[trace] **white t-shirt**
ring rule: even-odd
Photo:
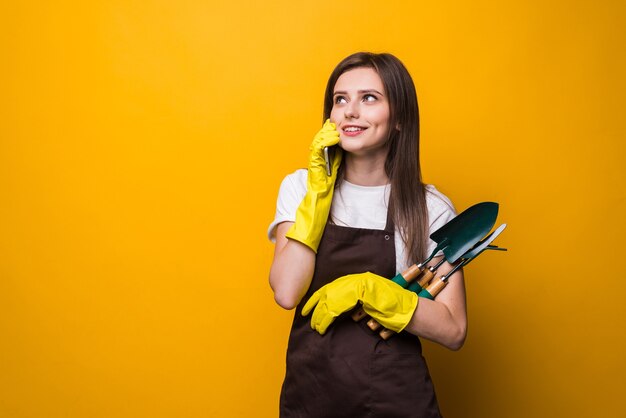
[[[386,225],[388,203],[390,191],[390,185],[376,186],[359,186],[343,180],[334,192],[330,217],[336,225],[349,227],[384,230]],[[275,243],[276,225],[286,221],[295,222],[297,209],[306,193],[307,169],[300,169],[285,177],[280,187],[275,218],[268,228],[268,237]],[[432,185],[426,185],[426,198],[429,220],[429,235],[438,229],[457,215],[451,201]],[[396,273],[403,272],[409,265],[423,260],[410,261],[406,259],[406,250],[399,231],[396,225],[395,236],[396,264]],[[435,242],[429,239],[428,254],[432,252],[436,246]]]

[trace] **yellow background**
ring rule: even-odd
[[[273,247],[264,234],[273,216],[277,189],[284,175],[306,164],[308,143],[320,125],[323,89],[330,71],[341,58],[357,50],[391,51],[404,61],[417,83],[422,119],[423,170],[426,181],[437,185],[461,210],[479,201],[494,200],[501,204],[499,220],[510,225],[496,243],[509,248],[509,253],[486,253],[466,269],[470,323],[466,346],[454,353],[427,343],[425,350],[445,417],[624,417],[626,317],[625,216],[626,7],[624,1],[336,1],[81,1],[4,1],[0,7],[0,325],[0,417],[275,417],[291,314],[274,304],[267,280]]]

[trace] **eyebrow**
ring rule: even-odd
[[[376,93],[382,96],[384,95],[378,91],[374,89],[368,89],[366,90],[358,90],[359,95],[360,94],[369,93]],[[333,94],[333,96],[339,94],[347,94],[347,91],[335,91]]]

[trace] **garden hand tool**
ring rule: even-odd
[[[495,250],[506,251],[506,249],[491,245],[490,245],[501,232],[506,228],[506,224],[503,224],[494,231],[494,232],[478,243],[470,250],[463,254],[450,272],[434,280],[424,289],[419,292],[418,296],[433,300],[440,291],[447,285],[449,276],[450,277],[462,267],[468,264],[485,250]],[[394,332],[393,330],[385,329],[378,334],[385,340],[389,338]]]
[[[499,205],[495,202],[482,202],[469,207],[429,236],[437,245],[430,255],[423,261],[410,267],[402,273],[390,279],[403,287],[411,286],[413,291],[419,292],[423,286],[431,280],[437,267],[441,265],[441,260],[437,265],[426,269],[426,264],[431,261],[439,251],[443,250],[445,257],[449,262],[453,263],[465,252],[489,232],[495,223],[497,217]],[[360,309],[353,313],[352,318],[357,322],[366,316],[364,311]],[[379,327],[374,320],[367,324],[375,331]]]
[[[491,245],[490,245],[501,232],[506,228],[507,224],[503,224],[487,237],[477,244],[476,246],[466,253],[462,255],[460,261],[456,263],[453,269],[446,274],[436,279],[419,292],[418,296],[430,299],[434,299],[439,292],[447,285],[449,277],[461,268],[468,264],[485,250],[495,250],[506,251],[506,249]]]

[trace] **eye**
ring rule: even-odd
[[[377,100],[377,97],[375,95],[371,94],[367,94],[363,96],[363,100],[367,102],[372,102]]]
[[[337,104],[346,103],[346,100],[344,96],[336,96],[334,100],[334,103]]]

